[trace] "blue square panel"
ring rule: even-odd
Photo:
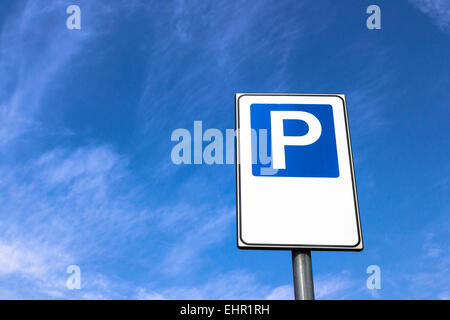
[[[252,104],[250,109],[251,115],[252,141],[252,172],[253,176],[277,177],[320,177],[335,178],[339,177],[339,172],[333,112],[332,106],[327,104]]]

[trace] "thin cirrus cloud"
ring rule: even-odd
[[[450,32],[450,2],[446,0],[409,0],[412,4],[423,12],[423,13],[428,15],[433,21],[441,30],[446,32]]]
[[[145,300],[164,299],[256,299],[254,298],[264,299],[266,295],[270,295],[272,291],[271,287],[260,283],[256,277],[250,273],[244,270],[234,270],[225,274],[217,275],[213,277],[204,283],[196,286],[174,286],[153,290],[139,287],[136,298]]]
[[[234,211],[230,210],[226,210],[221,213],[212,212],[215,213],[198,225],[190,225],[190,229],[179,237],[175,236],[171,241],[173,243],[170,247],[164,259],[163,264],[161,269],[166,273],[173,275],[185,274],[190,273],[204,260],[201,256],[206,250],[216,244],[221,242],[231,229],[231,225],[234,220]],[[197,211],[192,211],[192,216],[199,213]],[[208,258],[212,259],[213,257]]]
[[[261,58],[269,56],[275,57],[276,66],[257,83],[259,87],[272,89],[282,87],[286,61],[290,54],[290,48],[298,43],[303,34],[302,24],[296,15],[283,16],[289,4],[281,4],[274,6],[269,15],[266,9],[268,5],[275,3],[270,1],[256,3],[223,1],[212,4],[202,1],[179,1],[172,4],[170,13],[149,19],[151,30],[164,25],[165,36],[150,43],[149,60],[148,76],[140,99],[139,110],[142,130],[146,132],[155,128],[169,127],[181,119],[169,119],[162,113],[154,113],[155,108],[168,111],[186,116],[183,126],[201,116],[204,121],[212,118],[219,120],[211,113],[229,114],[227,107],[235,89],[233,83],[239,80],[247,63],[256,57]],[[197,58],[190,60],[189,65],[183,62],[192,55]],[[283,24],[277,23],[282,16],[284,20]],[[211,108],[212,105],[224,107]],[[167,26],[167,20],[172,21]],[[178,100],[183,103],[173,103]]]
[[[122,190],[120,184],[128,174],[126,160],[107,146],[94,146],[71,150],[59,149],[50,151],[28,164],[0,166],[2,191],[0,197],[2,204],[0,211],[2,218],[0,244],[0,254],[1,258],[0,274],[6,287],[16,281],[10,276],[17,276],[27,289],[34,293],[59,292],[64,291],[66,278],[65,269],[68,265],[85,261],[99,255],[111,256],[112,248],[124,246],[131,240],[140,235],[144,231],[138,226],[147,218],[146,211],[130,204],[134,196],[132,191],[127,193]],[[86,272],[86,279],[90,278],[96,271]],[[28,296],[25,289],[22,296]],[[121,192],[119,197],[116,192]]]
[[[74,58],[86,49],[92,41],[106,35],[110,30],[111,18],[118,14],[126,14],[137,9],[141,6],[140,1],[116,1],[114,6],[104,2],[97,2],[83,1],[79,3],[86,12],[96,12],[96,19],[89,19],[89,25],[83,27],[83,32],[70,32],[65,26],[67,1],[60,0],[50,2],[38,0],[29,0],[17,3],[3,22],[0,35],[0,146],[12,141],[24,134],[31,132],[41,134],[49,130],[36,118],[36,113],[45,107],[42,103],[43,99],[52,91],[56,82],[64,83],[65,67],[74,61]]]
[[[40,1],[27,1],[20,12],[15,11],[4,20],[0,38],[0,68],[1,72],[0,79],[0,87],[4,90],[0,91],[0,111],[1,117],[0,144],[5,144],[31,130],[43,130],[41,126],[34,116],[41,106],[42,97],[48,92],[50,83],[61,73],[62,69],[80,49],[85,41],[91,38],[91,34],[87,32],[68,38],[65,28],[57,28],[57,13],[64,9],[63,2],[44,3]]]
[[[126,193],[111,199],[112,189],[117,187],[122,177],[128,175],[126,159],[119,155],[108,146],[99,144],[79,147],[72,149],[66,147],[47,150],[34,155],[34,160],[10,163],[4,157],[0,163],[1,202],[0,275],[3,284],[1,292],[4,298],[23,297],[65,297],[66,266],[94,255],[103,250],[111,250],[108,246],[102,248],[101,243],[113,243],[131,235],[126,232],[133,228],[133,234],[139,234],[138,229],[130,227],[143,218],[143,210],[130,210]],[[20,150],[21,143],[12,144],[20,137],[30,133],[39,135],[48,131],[36,116],[45,107],[42,103],[44,97],[51,92],[53,84],[64,81],[64,68],[94,38],[99,35],[94,28],[85,28],[82,33],[72,33],[69,38],[64,24],[66,1],[26,1],[18,4],[3,21],[0,37],[0,128],[0,144],[2,152]],[[99,13],[111,13],[107,6],[82,3],[87,11],[96,5]],[[17,283],[22,283],[20,290],[15,288]],[[86,276],[87,284],[90,277],[88,272]],[[120,9],[113,6],[113,12]]]

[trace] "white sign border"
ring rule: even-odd
[[[236,93],[235,98],[235,157],[236,183],[236,215],[237,247],[240,249],[263,249],[279,250],[306,249],[320,251],[363,251],[363,241],[357,191],[353,160],[353,155],[349,127],[346,100],[344,94],[323,94],[289,93]],[[358,235],[359,240],[357,244],[352,246],[320,246],[316,245],[266,244],[253,244],[243,241],[241,233],[241,203],[240,180],[239,127],[240,129],[239,106],[239,99],[244,96],[280,96],[331,97],[337,97],[341,99],[343,103],[347,138],[353,189],[355,210],[356,212]]]

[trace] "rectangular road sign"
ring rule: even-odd
[[[236,130],[237,225],[238,247],[245,249],[289,249],[302,248],[316,250],[363,250],[363,245],[348,123],[345,96],[338,94],[236,94]]]

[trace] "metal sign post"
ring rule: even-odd
[[[295,300],[314,300],[314,289],[312,269],[311,256],[310,250],[292,250],[292,256],[293,272],[294,284]]]

